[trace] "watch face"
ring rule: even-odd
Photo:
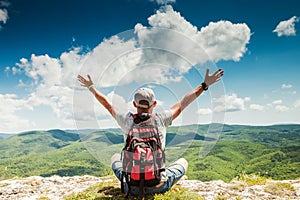
[[[208,87],[206,83],[204,82],[201,84],[203,88],[203,90],[208,90]]]

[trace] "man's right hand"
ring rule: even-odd
[[[224,70],[220,69],[219,69],[216,71],[211,75],[209,73],[209,68],[207,68],[204,82],[205,82],[207,86],[209,86],[220,80],[221,80],[221,78],[224,74]]]

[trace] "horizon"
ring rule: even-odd
[[[121,130],[121,128],[119,127],[107,127],[109,128],[97,129],[79,129],[81,130],[73,129],[55,129],[57,128],[51,129],[44,129],[46,130],[39,129],[27,130],[20,132],[15,133],[11,132],[11,133],[0,132],[1,135],[15,135],[29,132],[33,132],[44,131],[44,132],[57,130],[77,134],[81,134],[75,132],[86,131],[95,131],[95,130],[99,131],[103,131],[111,129]],[[223,126],[241,126],[258,127],[262,127],[281,126],[300,126],[300,122],[299,124],[295,124],[291,123],[292,124],[273,124],[263,125],[237,124],[220,124]],[[185,125],[172,125],[167,128],[171,128],[182,127],[195,126],[208,126],[212,124],[187,124]],[[216,124],[218,124],[217,122]]]
[[[104,1],[88,0],[84,3],[77,1],[46,1],[30,0],[26,1],[0,0],[0,113],[0,133],[18,133],[31,130],[68,129],[95,129],[118,128],[116,123],[106,110],[102,108],[86,88],[81,87],[77,80],[77,74],[91,74],[95,85],[119,110],[133,112],[132,99],[133,91],[142,86],[147,86],[153,89],[158,100],[157,111],[166,110],[203,81],[206,68],[210,68],[211,73],[218,68],[224,69],[225,73],[221,81],[212,86],[185,110],[179,118],[174,121],[173,125],[220,123],[224,124],[262,126],[281,124],[300,124],[300,80],[298,76],[300,72],[300,1],[288,0],[273,1],[271,10],[268,2],[262,2],[258,0],[248,0],[241,2],[237,0],[229,0],[225,3],[221,0],[207,2],[188,0],[120,0]]]

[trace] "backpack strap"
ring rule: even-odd
[[[132,114],[131,112],[131,115],[133,118],[134,123],[132,125],[130,129],[131,130],[135,125],[140,123],[149,119],[151,120],[151,125],[153,125],[156,130],[156,136],[158,145],[162,148],[161,140],[160,139],[159,134],[157,121],[155,120],[156,116],[156,114],[149,114],[145,116],[142,116],[142,117],[137,114]],[[130,193],[131,187],[128,173],[126,172],[122,172],[121,188],[123,193],[125,193],[124,184],[123,186],[124,178],[128,188],[128,190],[125,197],[128,197]],[[143,199],[142,198],[144,195],[144,189],[145,173],[141,174],[141,181],[139,187],[139,199]],[[125,143],[125,148],[124,146],[123,151],[129,144],[132,136],[130,132],[128,132],[127,135]],[[157,177],[159,176],[159,172],[157,172],[156,165],[154,165],[155,176]],[[157,163],[157,162],[155,158],[157,157],[154,155],[154,162]],[[163,159],[165,163],[165,156],[163,152]],[[154,149],[151,149],[154,154],[155,154],[158,153],[152,150]],[[165,169],[160,170],[158,171],[164,171]],[[129,168],[131,167],[133,166],[129,166]]]
[[[140,173],[141,179],[141,181],[139,187],[139,199],[143,199],[142,198],[144,195],[144,186],[145,176],[145,172],[144,168],[141,169],[142,173],[141,175]],[[144,160],[145,160],[145,154],[142,153],[141,155],[141,159]]]
[[[133,120],[134,118],[134,123],[137,124],[138,124],[149,119],[151,116],[152,118],[152,114],[144,113],[143,112],[141,116],[137,114],[132,114]]]

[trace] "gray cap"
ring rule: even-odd
[[[136,102],[137,107],[144,108],[149,108],[155,101],[155,96],[153,90],[149,88],[142,88],[138,89],[135,93],[134,98],[135,104]],[[142,101],[142,100],[148,102],[148,105],[145,105],[139,103]]]

